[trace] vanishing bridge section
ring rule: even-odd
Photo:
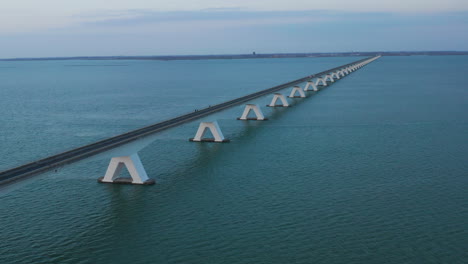
[[[288,102],[284,95],[276,92],[289,87],[293,87],[289,97],[306,97],[305,92],[317,92],[321,86],[326,86],[330,83],[347,75],[354,71],[381,57],[367,58],[311,75],[280,85],[202,109],[161,122],[112,137],[29,163],[4,171],[0,172],[0,185],[13,182],[67,164],[78,161],[136,140],[149,135],[195,120],[266,95],[273,93],[274,95],[269,107],[289,107]],[[105,176],[99,179],[100,182],[113,183],[154,184],[154,180],[148,177],[137,153],[128,156],[112,158]],[[227,142],[222,133],[217,122],[202,122],[194,138],[189,140],[193,141]],[[239,120],[266,120],[259,105],[248,104]],[[123,166],[127,168],[132,178],[117,178]],[[215,138],[211,139],[202,138],[208,128]],[[247,118],[252,110],[255,114],[256,118]],[[298,87],[302,83],[306,83],[304,88]],[[276,104],[279,99],[280,104]]]

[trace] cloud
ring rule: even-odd
[[[0,33],[12,33],[35,32],[50,29],[65,28],[71,26],[95,23],[94,26],[124,25],[124,26],[175,21],[202,21],[239,20],[243,19],[253,21],[271,21],[275,18],[293,22],[297,20],[306,21],[305,16],[318,16],[325,20],[336,19],[332,13],[345,14],[348,19],[351,13],[355,14],[368,13],[400,13],[421,14],[462,11],[468,11],[468,1],[464,0],[368,0],[351,1],[335,0],[239,0],[235,1],[217,0],[199,0],[195,1],[177,0],[166,1],[142,0],[113,0],[110,5],[108,1],[100,0],[86,0],[74,1],[52,0],[17,0],[3,2],[0,11]],[[300,19],[293,18],[294,15],[299,15]],[[328,14],[321,10],[328,10]]]
[[[28,19],[18,21],[14,26],[14,31],[10,30],[11,24],[0,24],[0,34],[61,34],[94,33],[119,33],[169,32],[175,30],[182,32],[188,32],[194,30],[205,30],[238,27],[316,23],[323,23],[341,19],[344,12],[325,11],[321,10],[310,11],[241,11],[241,8],[218,8],[195,11],[174,11],[164,12],[142,9],[116,10],[95,10],[78,14],[68,17],[42,17],[38,22],[28,26]]]
[[[448,12],[424,14],[415,13],[363,12],[351,12],[320,10],[290,11],[241,11],[237,9],[223,9],[192,11],[162,12],[147,10],[128,10],[117,13],[109,13],[97,14],[93,16],[85,15],[79,18],[83,21],[78,25],[82,29],[96,32],[103,31],[109,32],[113,31],[128,32],[170,32],[175,30],[179,32],[187,32],[238,27],[281,26],[296,25],[332,27],[336,25],[347,28],[348,24],[353,26],[352,30],[379,28],[383,29],[393,27],[440,25],[455,24],[468,26],[468,12]]]
[[[207,9],[195,11],[170,11],[166,12],[144,9],[108,10],[97,10],[76,14],[66,20],[61,17],[53,17],[43,21],[31,32],[10,34],[6,37],[2,37],[0,57],[99,55],[205,54],[240,53],[256,51],[265,53],[272,52],[317,52],[363,50],[468,50],[468,36],[463,32],[468,32],[468,12],[408,13],[380,12],[359,12],[327,10],[277,11],[254,11],[236,7],[232,8]],[[61,22],[61,26],[54,25],[54,18]]]

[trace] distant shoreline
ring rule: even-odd
[[[373,56],[377,55],[388,56],[425,56],[448,55],[468,55],[468,51],[418,51],[414,52],[410,51],[389,51],[385,52],[347,52],[325,53],[282,53],[258,54],[210,55],[175,55],[153,56],[86,56],[64,57],[50,57],[28,58],[8,58],[0,59],[0,61],[35,61],[58,60],[160,60],[164,61],[179,60],[197,60],[220,59],[248,59],[271,58],[294,58],[317,57],[339,57],[362,56]]]

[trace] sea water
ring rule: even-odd
[[[265,108],[272,95],[251,101],[262,107],[268,121],[237,121],[244,108],[239,106],[169,130],[151,137],[139,154],[149,176],[158,182],[153,186],[139,186],[100,184],[95,181],[104,174],[112,153],[100,155],[43,174],[0,191],[0,263],[466,263],[468,238],[468,121],[467,56],[412,56],[408,57],[383,57],[317,93],[309,92],[306,99],[289,99],[293,108]],[[279,59],[170,61],[96,60],[0,62],[0,171],[121,133],[354,61],[361,57]],[[191,143],[199,121],[217,119],[223,132],[232,143]]]

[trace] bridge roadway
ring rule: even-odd
[[[80,147],[42,159],[0,172],[0,185],[13,182],[36,174],[86,158],[111,149],[152,134],[198,119],[223,110],[278,91],[296,85],[341,69],[364,61],[371,58],[366,58],[354,62],[321,72],[304,77],[299,79],[257,92],[235,99],[205,108],[164,121],[138,129],[115,136]]]

